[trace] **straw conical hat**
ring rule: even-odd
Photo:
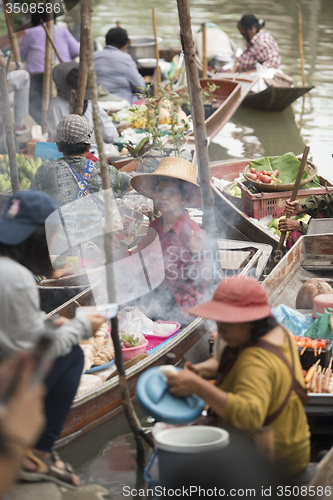
[[[168,178],[183,181],[183,184],[187,192],[187,198],[184,204],[188,207],[197,207],[201,206],[201,196],[200,187],[196,180],[196,169],[192,163],[182,158],[176,157],[166,157],[161,160],[155,172],[139,174],[135,176],[131,179],[131,184],[136,191],[150,198],[153,198],[158,179],[163,179]]]

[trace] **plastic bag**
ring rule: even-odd
[[[154,335],[163,337],[169,335],[175,328],[175,323],[171,322],[161,323],[155,322],[150,319],[138,308],[134,306],[128,306],[118,312],[119,330],[120,336],[124,334],[125,335],[144,336],[144,334],[149,335]]]
[[[291,333],[295,335],[304,336],[306,331],[314,321],[313,317],[309,314],[305,315],[294,309],[282,304],[272,309],[273,314],[278,322],[282,324],[289,329]]]
[[[332,313],[332,309],[328,308],[327,310],[316,319],[314,321],[312,325],[305,331],[304,335],[314,339],[333,339],[333,336],[330,324]]]

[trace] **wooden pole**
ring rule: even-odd
[[[50,98],[50,93],[52,78],[52,68],[53,54],[52,46],[49,39],[46,35],[45,40],[45,55],[44,70],[43,83],[42,106],[42,129],[43,133],[47,132],[47,128],[46,123],[49,104]],[[51,36],[53,35],[53,20],[52,13],[47,13],[47,21],[46,25]]]
[[[304,88],[305,86],[305,80],[304,59],[303,46],[302,25],[302,16],[300,4],[297,4],[298,12],[298,26],[299,42],[300,58],[301,62],[302,82]]]
[[[94,132],[99,153],[101,174],[105,205],[106,209],[104,243],[105,247],[106,261],[110,265],[106,265],[108,297],[111,304],[116,302],[112,261],[112,212],[113,192],[111,186],[109,170],[104,149],[104,145],[98,103],[98,96],[94,57],[93,56],[93,41],[91,33],[91,14],[88,7],[84,5],[82,20],[84,24],[83,29],[83,33],[87,40],[86,50],[87,54],[90,97],[92,103],[94,126]],[[131,401],[124,366],[118,332],[118,321],[116,316],[111,322],[111,334],[115,351],[115,360],[118,371],[119,379],[119,385],[125,414],[136,441],[137,449],[137,460],[138,466],[143,467],[144,463],[144,451],[141,437],[152,445],[151,441],[144,433]],[[90,7],[90,0],[83,0],[82,4],[87,2]]]
[[[159,64],[159,51],[157,37],[157,32],[156,21],[155,10],[153,7],[152,12],[153,26],[155,43],[155,47],[156,67],[156,73],[157,83],[161,83],[161,76]]]
[[[206,23],[202,23],[202,42],[203,58],[203,62],[202,60],[203,66],[203,72],[202,74],[203,78],[207,78],[207,54],[206,35]]]
[[[40,22],[43,28],[50,43],[51,44],[56,56],[58,59],[61,64],[63,61],[54,43],[53,36],[51,36],[49,31],[46,25],[43,21],[44,20],[40,19]]]
[[[79,65],[78,86],[76,94],[75,105],[75,113],[82,116],[86,91],[88,76],[87,46],[87,40],[84,34],[84,29],[88,29],[86,27],[89,21],[91,26],[91,13],[93,9],[93,0],[89,2],[82,2],[80,10],[81,14],[80,41],[80,60]]]
[[[0,68],[0,93],[2,97],[3,109],[3,116],[5,125],[6,141],[9,159],[10,170],[12,189],[13,194],[19,190],[19,179],[16,156],[16,152],[14,131],[14,127],[12,119],[12,114],[10,106],[8,91],[7,80],[7,76],[6,72],[4,68]]]
[[[8,34],[11,49],[12,59],[13,59],[18,62],[22,62],[21,61],[19,46],[17,40],[16,35],[13,30],[12,17],[10,12],[8,12],[6,7],[7,3],[5,0],[3,0],[3,11],[4,9],[6,23]]]
[[[205,227],[208,236],[207,243],[209,247],[208,258],[211,261],[206,263],[211,266],[213,280],[217,276],[220,269],[219,256],[217,240],[217,230],[214,209],[214,200],[210,180],[210,173],[208,151],[208,144],[206,132],[203,102],[196,60],[195,48],[192,35],[191,26],[190,9],[188,0],[177,0],[181,39],[184,52],[191,109],[191,113],[193,125],[197,157],[199,182],[201,189]]]
[[[306,145],[303,154],[298,171],[296,179],[290,200],[291,201],[295,201],[296,199],[302,177],[306,163],[310,147]],[[274,257],[274,266],[278,263],[282,256],[282,250],[286,236],[286,232],[281,232],[280,238]],[[289,218],[292,216],[288,213],[285,218]]]

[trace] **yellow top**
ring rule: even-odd
[[[263,426],[265,419],[280,407],[290,387],[291,377],[288,367],[275,354],[258,347],[248,347],[241,352],[232,368],[221,383],[220,388],[228,393],[228,398],[224,413],[223,422],[226,426],[230,425],[241,430],[251,433]],[[310,433],[303,405],[298,395],[292,391],[286,406],[278,417],[269,424],[274,430],[275,456],[288,471],[292,475],[304,470],[309,461],[310,453]],[[292,342],[295,364],[295,375],[298,381],[304,386],[304,381],[296,344]],[[291,364],[291,353],[289,349],[287,337],[283,346],[279,346],[287,359]]]

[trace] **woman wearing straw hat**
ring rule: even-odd
[[[297,347],[290,334],[283,326],[277,323],[268,304],[265,288],[251,277],[237,275],[223,280],[217,287],[211,300],[188,310],[191,314],[213,320],[217,322],[218,334],[226,343],[220,362],[213,358],[195,365],[187,364],[187,368],[175,374],[168,374],[169,391],[178,396],[197,394],[210,406],[212,424],[232,427],[250,434],[265,426],[271,426],[274,432],[274,445],[275,459],[292,475],[301,472],[308,465],[310,452],[310,433],[303,405],[306,401],[304,382]],[[207,379],[216,379],[214,386]]]
[[[162,284],[138,300],[137,304],[151,317],[156,317],[161,319],[179,321],[184,324],[188,316],[187,309],[201,302],[204,298],[204,284],[202,264],[202,240],[201,229],[190,217],[185,207],[198,207],[201,203],[200,188],[196,181],[195,167],[188,161],[181,158],[169,157],[161,160],[159,165],[155,172],[150,174],[139,174],[131,179],[131,183],[136,191],[154,200],[155,207],[162,215],[150,223],[147,234],[140,244],[137,250],[144,250],[157,235],[160,241],[163,257],[163,264],[165,276]]]

